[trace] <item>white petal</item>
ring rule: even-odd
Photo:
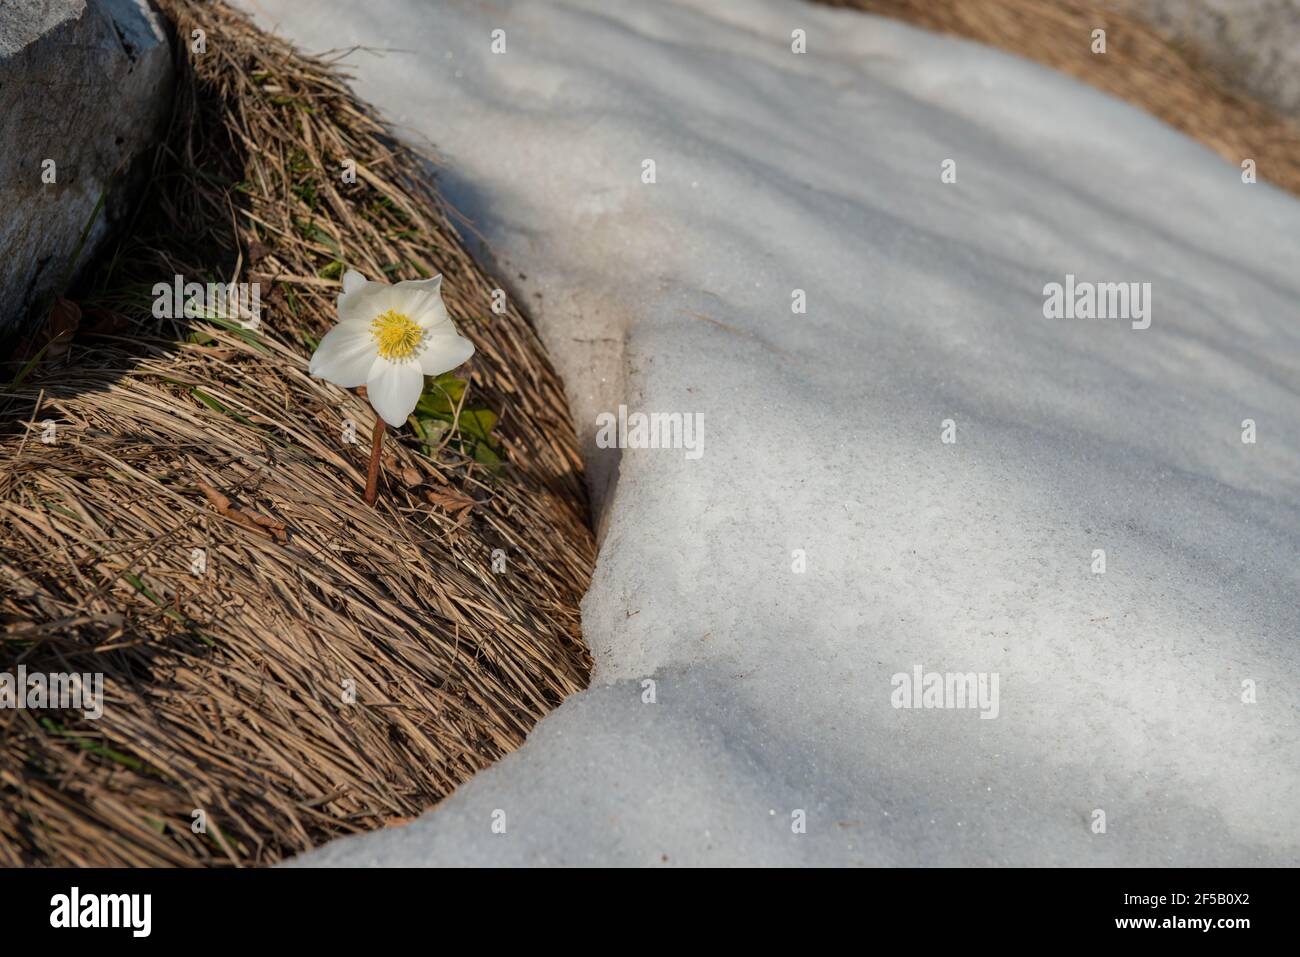
[[[448,312],[440,297],[434,298],[426,297],[423,301],[410,303],[411,311],[407,313],[427,333],[437,333],[443,330],[454,335],[455,330]]]
[[[338,324],[324,336],[310,360],[309,371],[311,375],[320,377],[344,388],[354,388],[366,382],[376,356],[376,346],[367,323],[363,321],[346,321]]]
[[[435,376],[454,369],[464,363],[473,355],[475,348],[471,341],[450,331],[425,337],[426,347],[419,357],[419,363],[425,375]]]
[[[355,270],[349,270],[344,274],[342,282],[343,292],[346,294],[355,292],[365,286],[368,281],[363,274]]]
[[[440,320],[449,319],[440,291],[443,276],[440,274],[430,279],[414,281],[402,281],[392,287],[395,301],[393,308],[410,317],[426,329],[436,326]]]
[[[393,306],[391,301],[394,297],[394,287],[384,283],[366,282],[354,291],[341,293],[336,303],[340,321],[357,320],[369,321]]]
[[[414,409],[423,390],[424,378],[420,364],[414,361],[394,362],[379,357],[374,360],[367,382],[367,395],[373,408],[390,426],[397,427],[401,426]]]
[[[440,288],[443,277],[441,273],[429,279],[423,280],[405,280],[398,283],[396,287],[400,290],[411,290],[434,293],[440,295]]]

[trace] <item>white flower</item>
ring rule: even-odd
[[[368,398],[375,411],[391,426],[401,426],[414,409],[424,388],[424,376],[435,376],[459,366],[472,356],[475,346],[457,333],[440,295],[441,275],[423,281],[405,281],[392,285],[368,281],[358,272],[349,270],[343,277],[343,291],[337,301],[339,324],[325,335],[310,361],[309,372],[346,389],[366,385]]]

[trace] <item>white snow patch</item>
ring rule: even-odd
[[[1300,724],[1296,708],[1300,567],[1300,204],[1134,109],[1023,60],[872,17],[790,2],[595,0],[459,3],[256,0],[261,19],[310,50],[371,46],[350,56],[361,94],[446,156],[442,187],[472,219],[536,321],[565,378],[601,500],[603,542],[595,582],[583,605],[585,634],[598,663],[593,685],[541,723],[524,746],[410,826],[337,842],[298,860],[306,864],[616,863],[1236,864],[1300,862]],[[1042,288],[1070,273],[1090,282],[1151,282],[1154,321],[1142,332],[1121,320],[1045,320]],[[596,415],[622,404],[636,411],[704,413],[705,454],[693,462],[680,450],[595,448]],[[891,676],[913,669],[999,674],[1000,714],[891,707]],[[807,291],[807,315],[791,313],[792,289]],[[790,52],[794,28],[807,30],[808,53]],[[1245,418],[1257,421],[1257,444],[1240,440]],[[940,442],[943,420],[955,420],[957,444]],[[489,52],[496,28],[506,30],[507,53]],[[957,183],[939,182],[947,158],[957,161]],[[1257,704],[1242,703],[1242,680],[1256,682]],[[1106,550],[1106,573],[1092,574],[1093,549]],[[656,161],[657,183],[641,182],[645,158]],[[654,679],[657,703],[643,704],[644,679]],[[492,833],[493,811],[505,811],[506,834]],[[1105,810],[1107,833],[1092,832],[1095,809]]]

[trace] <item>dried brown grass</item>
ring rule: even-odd
[[[827,5],[852,8],[899,19],[912,25],[985,43],[1052,67],[1133,104],[1206,145],[1235,166],[1247,158],[1256,160],[1258,177],[1300,196],[1300,128],[1291,120],[1238,89],[1195,50],[1135,18],[1112,10],[1106,0],[817,0]],[[1103,55],[1091,53],[1091,30],[1106,29],[1107,52]]]
[[[84,312],[78,337],[60,339],[23,383],[0,394],[0,671],[105,673],[105,715],[95,722],[68,711],[0,710],[0,864],[117,865],[269,864],[335,836],[400,822],[433,805],[468,777],[520,743],[534,722],[586,682],[590,663],[580,637],[578,605],[594,560],[580,461],[561,386],[533,330],[515,308],[498,317],[488,309],[493,282],[463,249],[418,157],[394,142],[330,64],[297,53],[221,3],[162,0],[181,37],[205,29],[207,53],[180,52],[176,112],[150,172],[151,186],[131,231],[77,297]],[[339,261],[373,277],[412,278],[442,272],[449,311],[476,345],[470,388],[474,402],[495,409],[506,465],[498,473],[465,454],[454,433],[436,449],[390,431],[381,505],[372,511],[361,500],[372,419],[364,399],[306,375],[311,346],[333,321]],[[203,280],[257,280],[271,290],[257,336],[200,321],[154,321],[148,289],[176,273]],[[336,173],[346,158],[357,161],[358,183],[344,186]],[[212,505],[220,494],[262,527]],[[206,551],[206,574],[192,573],[193,549]],[[357,422],[357,444],[341,442],[347,419]],[[45,420],[57,423],[54,444],[40,441]],[[206,812],[206,834],[191,829],[196,809]],[[496,548],[505,553],[505,572],[491,570]],[[346,682],[354,682],[356,704],[344,703]]]

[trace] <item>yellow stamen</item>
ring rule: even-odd
[[[376,342],[379,355],[390,360],[403,360],[414,356],[423,336],[423,331],[420,326],[406,315],[390,309],[371,321],[371,333]]]

